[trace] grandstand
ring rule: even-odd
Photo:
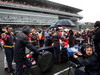
[[[69,19],[73,21],[74,23],[78,20],[82,19],[83,17],[77,14],[79,12],[83,10],[76,8],[61,4],[53,2],[46,0],[1,0],[0,3],[0,24],[3,25],[28,25],[43,26],[47,26],[57,22],[60,19]]]

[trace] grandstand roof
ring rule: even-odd
[[[76,13],[82,11],[82,10],[74,7],[68,6],[63,4],[52,2],[48,0],[13,0],[16,1],[21,2],[25,2],[25,3],[33,5],[46,7],[56,9],[68,11]]]

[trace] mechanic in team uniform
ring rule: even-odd
[[[28,39],[28,35],[31,31],[31,28],[29,26],[25,26],[22,28],[22,32],[16,35],[15,45],[14,52],[14,60],[16,64],[16,75],[23,75],[24,72],[24,75],[29,75],[32,64],[31,63],[28,59],[27,61],[25,50],[26,46],[30,51],[36,52],[34,53],[40,54],[37,49],[33,46],[31,42],[30,43]]]
[[[6,29],[7,31],[3,34],[2,38],[4,42],[4,50],[5,54],[8,67],[7,70],[9,72],[13,72],[14,70],[12,65],[13,59],[13,49],[14,41],[14,37],[12,33],[12,27],[8,26]],[[6,68],[5,69],[6,71]]]

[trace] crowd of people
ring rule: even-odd
[[[60,52],[62,49],[63,48],[70,48],[76,45],[80,46],[82,51],[76,52],[74,56],[73,54],[73,59],[77,60],[77,61],[80,65],[85,66],[85,70],[88,75],[99,75],[100,65],[100,57],[99,59],[100,53],[100,21],[97,21],[94,26],[94,28],[86,30],[78,30],[66,29],[65,27],[61,27],[51,28],[45,30],[41,29],[37,29],[31,28],[28,26],[23,26],[20,32],[17,33],[13,32],[12,31],[13,28],[10,26],[9,26],[5,28],[1,28],[0,35],[0,41],[1,41],[4,43],[2,47],[2,45],[1,42],[0,43],[1,47],[4,51],[6,57],[7,65],[9,66],[5,67],[5,70],[9,72],[13,72],[15,70],[12,65],[13,59],[16,64],[16,75],[22,75],[23,73],[23,69],[26,68],[25,73],[25,75],[29,75],[30,70],[32,65],[31,64],[28,59],[24,56],[26,56],[25,51],[26,47],[31,51],[35,52],[36,54],[41,55],[41,54],[38,50],[38,48],[50,46],[54,46],[55,48],[54,53],[55,62],[60,62],[61,60]],[[86,45],[83,50],[82,49],[84,43]],[[90,45],[87,45],[88,44]]]

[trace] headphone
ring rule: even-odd
[[[94,51],[93,45],[89,44],[84,44],[81,48],[81,52],[84,54],[86,54],[86,47],[88,47],[92,48],[93,53],[94,55],[95,49]]]

